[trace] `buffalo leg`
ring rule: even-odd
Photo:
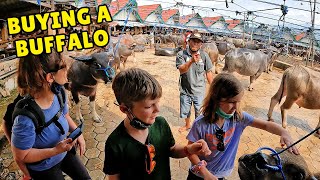
[[[275,121],[272,119],[272,115],[275,105],[276,107],[276,104],[280,103],[281,99],[286,96],[286,87],[283,88],[283,83],[281,83],[281,85],[278,90],[278,91],[271,99],[271,100],[268,112],[268,120],[271,121]]]
[[[250,86],[249,84],[248,89],[249,91],[253,90],[253,86],[252,88],[254,81],[255,83],[255,81],[262,73],[263,72],[258,72],[258,73],[252,76],[250,76]]]
[[[76,120],[79,121],[79,120],[82,121],[84,120],[82,115],[81,112],[80,108],[81,106],[79,102],[80,102],[79,98],[79,94],[76,92],[72,91],[72,96],[74,101],[76,105],[75,106],[76,110],[75,115],[76,113]]]
[[[95,102],[96,92],[93,96],[89,96],[90,102],[89,104],[91,109],[91,112],[93,116],[93,120],[98,123],[102,122],[101,117],[97,114],[95,106]]]
[[[272,62],[269,67],[269,71],[272,72],[273,70],[273,68],[274,62]]]
[[[282,119],[282,127],[285,128],[287,127],[287,114],[286,110],[290,109],[294,103],[295,103],[298,98],[298,96],[294,97],[296,96],[287,96],[285,102],[280,106]]]

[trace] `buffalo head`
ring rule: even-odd
[[[85,64],[87,69],[90,73],[91,74],[80,74],[80,76],[91,76],[96,80],[102,80],[106,83],[111,82],[115,76],[115,73],[113,68],[112,67],[114,63],[114,56],[111,49],[110,48],[106,51],[108,52],[95,53],[89,56],[72,57],[76,60],[81,62],[78,62],[81,63]],[[84,66],[80,64],[79,64],[79,68],[81,65],[81,70]]]
[[[279,160],[276,156],[268,155],[259,151],[254,153],[241,156],[238,161],[239,163],[238,172],[241,180],[282,180],[283,178],[279,165],[280,165]],[[295,155],[286,151],[279,155],[281,159],[280,161],[282,166],[282,170],[286,180],[309,180],[316,179],[310,172],[305,161],[301,155]],[[279,153],[280,148],[277,149]]]

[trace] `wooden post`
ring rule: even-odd
[[[3,27],[1,31],[1,35],[2,41],[4,41],[8,40],[8,33],[7,22],[5,21],[3,21]]]
[[[311,46],[312,44],[311,51],[311,67],[313,67],[314,59],[314,40],[315,42],[314,29],[315,16],[316,6],[316,0],[314,0],[313,16],[312,17],[312,27],[310,35],[311,33],[311,39],[312,43]],[[310,36],[309,37],[310,39]]]
[[[138,27],[134,26],[134,34],[137,35],[138,33]]]
[[[52,18],[49,18],[48,23],[48,35],[55,35],[56,33],[56,31],[52,29],[51,28],[52,22]],[[51,7],[51,11],[55,11],[55,5],[54,0],[52,0],[50,1]]]
[[[246,16],[245,12],[243,12],[244,14],[243,27],[243,42],[245,42],[245,14]]]

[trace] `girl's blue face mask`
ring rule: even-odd
[[[234,112],[230,114],[225,113],[220,107],[219,107],[217,111],[216,110],[216,114],[217,114],[221,117],[225,119],[227,119],[231,118],[234,114]]]

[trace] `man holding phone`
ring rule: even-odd
[[[179,129],[179,132],[188,131],[191,127],[191,121],[190,117],[191,113],[191,106],[193,103],[195,110],[195,118],[197,118],[200,112],[200,108],[205,95],[206,85],[205,78],[207,78],[208,82],[211,83],[213,79],[213,75],[211,71],[213,65],[207,53],[201,50],[200,49],[202,45],[203,41],[201,34],[197,32],[195,32],[190,35],[188,42],[189,46],[184,50],[178,52],[176,59],[176,66],[180,73],[180,118],[185,118],[185,125]]]

